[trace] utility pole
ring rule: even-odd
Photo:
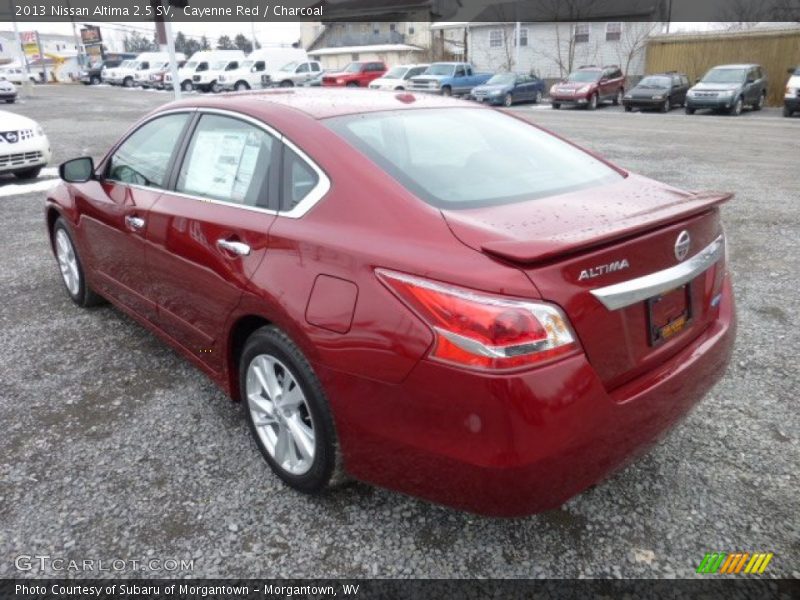
[[[27,96],[31,96],[33,91],[32,84],[30,78],[30,72],[26,56],[22,44],[14,11],[12,9],[12,19],[14,31],[16,48],[19,55],[20,64],[25,73],[25,77],[23,85],[23,90],[25,90]]]
[[[253,5],[252,0],[250,0],[250,4],[251,12],[250,14],[251,18],[251,32],[253,51],[257,50],[258,42],[256,37],[255,28],[255,21],[253,17],[253,11],[252,13]]]
[[[74,41],[76,46],[77,60],[79,67],[84,67],[83,53],[81,51],[81,40],[77,32],[76,22],[72,16],[70,18],[73,34]],[[66,4],[71,10],[71,5],[69,0],[67,0]]]

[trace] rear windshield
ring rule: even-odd
[[[325,123],[422,200],[441,208],[468,208],[509,203],[553,195],[620,180],[622,175],[590,155],[551,135],[500,112],[473,108],[425,109],[369,113],[326,119]]]

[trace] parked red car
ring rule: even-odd
[[[322,86],[327,87],[367,87],[370,82],[383,76],[387,70],[385,64],[381,61],[374,61],[370,62],[352,62],[340,72],[335,72],[324,75],[322,79]]]
[[[249,425],[267,462],[281,479],[298,490],[316,493],[344,475],[478,513],[518,516],[556,507],[650,446],[701,399],[725,371],[735,337],[734,305],[719,207],[730,194],[686,192],[627,172],[515,116],[449,98],[301,89],[186,100],[160,108],[135,125],[96,166],[89,157],[62,164],[62,183],[46,199],[46,225],[68,294],[78,305],[89,306],[105,298],[172,344],[235,399],[247,402]]]
[[[566,79],[553,85],[550,91],[551,107],[558,110],[562,105],[578,106],[592,110],[596,109],[599,103],[610,100],[615,105],[621,104],[624,96],[624,75],[618,66],[613,66],[598,67],[592,66],[582,67],[570,73]]]

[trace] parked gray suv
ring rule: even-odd
[[[766,75],[760,65],[754,64],[734,64],[717,66],[708,71],[688,92],[686,100],[685,110],[687,114],[692,114],[699,109],[710,109],[718,111],[725,111],[733,115],[739,115],[746,104],[754,110],[760,110],[763,106],[766,98],[768,82]]]

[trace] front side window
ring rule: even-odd
[[[229,63],[225,69],[225,71],[230,71],[235,70],[239,68],[239,64],[238,61],[233,61]]]
[[[163,188],[166,184],[168,165],[189,117],[185,112],[156,118],[145,124],[128,137],[118,148],[111,157],[106,177],[111,180],[123,183],[159,188]]]
[[[332,118],[323,122],[421,199],[437,207],[454,209],[508,203],[555,195],[619,180],[623,176],[598,159],[551,135],[499,112],[468,108],[452,109],[421,109],[380,112]]]
[[[309,66],[307,63],[303,63],[305,64],[302,64],[298,67],[296,72],[299,73],[308,73],[309,71]]]
[[[311,63],[311,70],[315,72],[319,72],[320,70],[320,66],[318,63],[314,62],[315,63]]]
[[[217,115],[203,115],[193,134],[179,173],[176,191],[196,196],[249,206],[267,207],[268,203],[269,176],[274,142],[271,136],[259,128],[244,121],[230,117]]]

